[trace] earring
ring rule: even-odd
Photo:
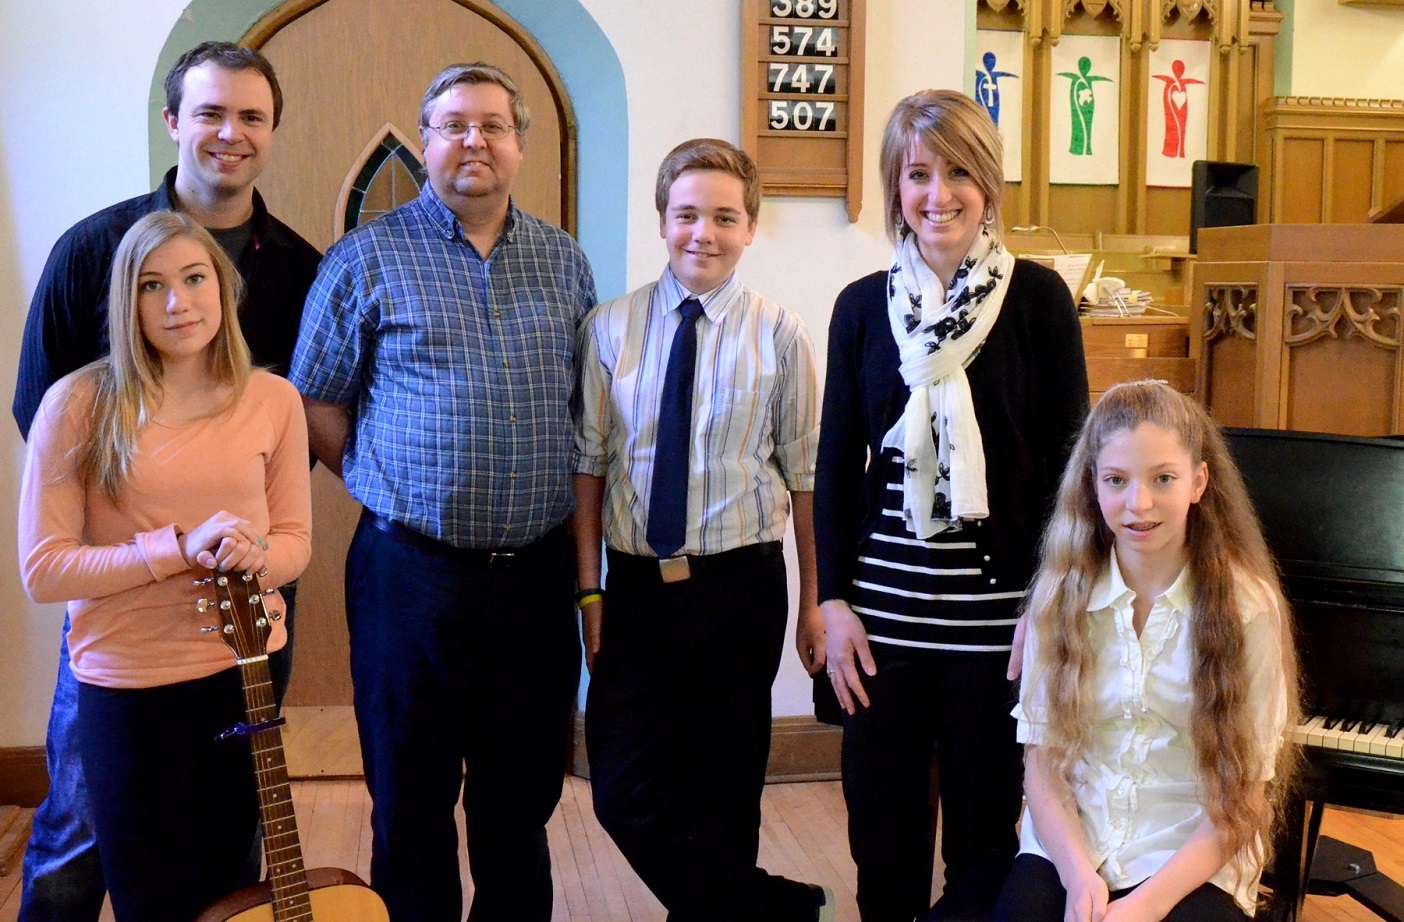
[[[988,203],[987,204],[984,211],[983,222],[986,226],[994,224],[996,216],[992,204]]]

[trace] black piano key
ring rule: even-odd
[[[1330,730],[1334,730],[1341,722],[1341,718],[1337,717],[1327,717],[1323,724],[1323,729]]]
[[[1353,732],[1358,724],[1356,720],[1347,719],[1342,722],[1341,727],[1342,732],[1348,733]]]
[[[1404,727],[1404,722],[1396,721],[1389,725],[1389,727],[1385,734],[1388,738],[1392,739],[1396,738]]]

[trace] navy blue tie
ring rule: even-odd
[[[661,558],[670,557],[683,546],[686,533],[687,494],[690,453],[689,446],[692,424],[692,410],[696,357],[696,320],[703,312],[701,303],[694,297],[687,297],[679,307],[682,320],[674,335],[662,389],[646,535],[650,548]]]

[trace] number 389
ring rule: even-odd
[[[839,0],[770,0],[771,16],[775,18],[830,19],[837,19]]]

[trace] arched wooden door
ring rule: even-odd
[[[449,63],[483,60],[502,66],[522,87],[532,114],[524,160],[514,186],[514,201],[531,214],[574,230],[574,125],[561,80],[537,44],[494,5],[476,0],[293,0],[270,13],[244,37],[244,43],[261,49],[277,70],[285,101],[272,159],[257,185],[274,213],[323,251],[348,228],[414,196],[423,176],[410,168],[422,160],[417,127],[421,96],[435,74]],[[360,509],[339,480],[319,465],[313,474],[313,556],[298,593],[295,661],[289,695],[289,765],[298,775],[346,775],[361,771],[352,715],[348,641],[344,611],[344,559]]]

